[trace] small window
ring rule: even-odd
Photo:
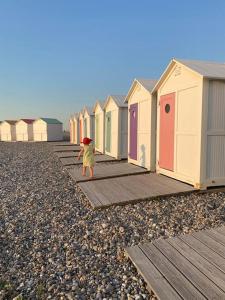
[[[168,113],[170,112],[170,106],[171,105],[167,104],[165,106],[165,112]]]

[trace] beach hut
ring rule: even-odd
[[[41,118],[34,121],[33,126],[34,141],[59,141],[63,140],[63,124],[59,121],[57,119],[47,118]]]
[[[15,125],[17,121],[15,120],[6,120],[2,122],[1,127],[1,140],[4,141],[16,141],[16,127]]]
[[[105,147],[105,115],[104,106],[105,102],[97,100],[94,106],[93,110],[95,117],[95,136],[94,134],[95,146],[96,150],[102,153],[104,153]]]
[[[94,139],[94,130],[95,122],[94,117],[93,108],[85,106],[83,110],[83,131],[84,137],[88,137],[89,138]]]
[[[79,144],[80,143],[79,132],[79,114],[76,113],[73,117],[72,119],[73,121],[73,142],[71,143],[75,144]]]
[[[84,118],[83,111],[84,110],[80,111],[79,116],[79,137],[80,143],[82,143],[84,136],[84,131],[83,127],[84,123],[83,125]]]
[[[107,97],[106,102],[104,106],[105,114],[105,153],[110,156],[117,158],[115,159],[120,159],[127,158],[127,137],[128,117],[127,104],[123,101],[125,101],[125,96],[117,95],[111,95]]]
[[[73,116],[71,116],[69,120],[70,135],[70,143],[73,143],[74,139],[74,127]]]
[[[156,155],[156,130],[157,100],[155,95],[152,95],[152,90],[155,85],[157,81],[150,79],[135,79],[132,84],[130,89],[126,97],[125,102],[128,103],[128,162],[141,166],[151,171],[155,171]]]
[[[36,120],[32,119],[22,119],[16,122],[16,140],[19,141],[32,141],[33,139],[33,122]]]
[[[210,186],[216,186],[225,185],[225,77],[225,64],[221,63],[173,59],[168,66],[152,91],[157,93],[158,110],[157,141],[157,172],[190,184],[199,189],[203,189]]]

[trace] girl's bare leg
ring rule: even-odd
[[[86,176],[86,167],[83,166],[82,171],[82,176]]]
[[[94,168],[93,167],[89,167],[90,174],[90,178],[93,178],[94,176]]]

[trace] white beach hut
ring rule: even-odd
[[[75,144],[79,144],[80,142],[80,138],[79,134],[80,136],[79,127],[79,114],[77,113],[73,116],[72,121],[73,119],[73,143]]]
[[[74,140],[74,127],[73,116],[71,116],[69,120],[70,135],[70,143],[75,143],[73,142]]]
[[[16,127],[15,125],[17,121],[15,120],[6,120],[2,122],[1,127],[1,140],[4,141],[16,141]]]
[[[104,106],[105,102],[97,100],[94,106],[93,110],[95,117],[95,136],[94,134],[95,146],[96,150],[102,153],[104,153],[105,147],[105,115]]]
[[[82,143],[84,136],[83,122],[84,118],[83,111],[84,110],[80,111],[79,116],[79,137],[80,143]]]
[[[59,141],[63,140],[63,124],[59,121],[57,119],[47,118],[41,118],[36,120],[35,120],[33,124],[34,140],[35,141]]]
[[[126,97],[125,102],[128,103],[128,162],[141,166],[148,169],[148,170],[155,171],[156,157],[156,131],[157,109],[157,101],[156,96],[152,96],[152,90],[155,85],[157,81],[150,79],[135,79],[132,84],[130,89]]]
[[[152,92],[157,92],[158,110],[157,149],[157,172],[188,183],[199,189],[203,189],[210,186],[214,186],[225,185],[225,64],[221,63],[183,60],[173,59],[168,66]]]
[[[89,138],[94,139],[94,129],[95,125],[93,109],[90,107],[85,106],[83,110],[83,133],[84,137],[88,137]]]
[[[104,106],[105,114],[105,153],[110,156],[120,159],[127,158],[127,137],[128,117],[128,113],[127,104],[123,102],[125,101],[125,96],[119,95],[109,95]]]
[[[32,119],[20,119],[20,120],[16,122],[16,140],[19,141],[32,141],[33,139],[33,122],[36,120]]]

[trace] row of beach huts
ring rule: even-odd
[[[149,79],[135,79],[126,95],[109,95],[105,101],[96,101],[94,107],[85,107],[79,112],[70,117],[70,134],[72,143],[79,144],[85,136],[93,139],[97,151],[119,159],[128,158],[128,162],[147,169],[193,185],[196,189],[203,189],[208,187],[225,185],[225,64],[221,63],[172,59],[159,80]]]
[[[29,119],[11,120],[7,120],[0,122],[0,141],[57,141],[61,141],[63,138],[63,124],[56,119],[50,118],[41,118],[37,119]]]

